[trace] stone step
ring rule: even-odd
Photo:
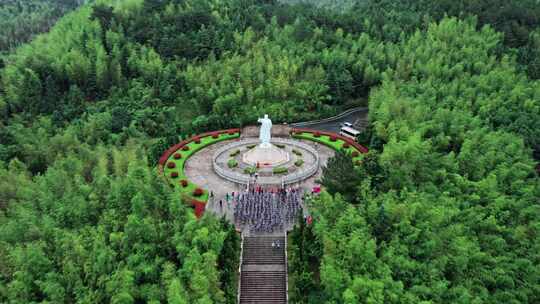
[[[284,237],[259,237],[245,237],[243,247],[243,260],[241,276],[240,297],[240,304],[286,304],[286,282],[284,241]],[[281,248],[272,248],[272,242],[279,240]]]

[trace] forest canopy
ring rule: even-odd
[[[291,234],[291,276],[297,284],[290,288],[293,303],[540,303],[540,180],[535,167],[540,159],[540,14],[537,0],[439,1],[342,1],[184,0],[100,0],[77,7],[76,1],[55,1],[42,10],[42,1],[9,1],[0,5],[1,20],[0,49],[7,52],[0,62],[0,303],[49,303],[234,303],[238,237],[230,225],[209,215],[197,221],[192,211],[160,178],[154,164],[165,149],[194,133],[247,125],[266,112],[278,123],[324,118],[356,106],[369,106],[369,125],[360,138],[371,149],[357,169],[342,164],[350,159],[343,154],[330,161],[323,182],[328,191],[309,200],[314,225],[300,227]],[[29,18],[30,30],[12,31]],[[345,168],[347,175],[331,168]]]

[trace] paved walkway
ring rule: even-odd
[[[212,162],[213,156],[218,148],[231,142],[232,141],[223,141],[210,146],[196,153],[186,161],[184,172],[189,180],[206,189],[214,193],[214,199],[210,198],[205,210],[212,212],[220,216],[224,216],[233,223],[233,208],[231,202],[227,203],[224,196],[228,193],[245,191],[245,186],[239,185],[225,180],[217,175],[212,168]],[[301,183],[290,185],[292,187],[299,187],[306,191],[310,191],[316,185],[315,181],[321,177],[322,173],[322,166],[326,165],[328,158],[334,155],[334,150],[320,144],[310,141],[301,140],[303,142],[310,145],[318,152],[320,160],[321,167],[315,175]],[[221,199],[223,203],[220,209],[219,202]]]

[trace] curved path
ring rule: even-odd
[[[298,128],[304,128],[304,127],[317,130],[333,132],[339,134],[342,123],[346,122],[350,122],[354,125],[356,129],[362,130],[367,126],[368,120],[368,107],[358,107],[346,111],[336,116],[325,119],[314,121],[306,122],[302,122],[290,124],[291,127]]]
[[[242,186],[225,180],[216,174],[212,166],[213,155],[219,148],[233,141],[223,141],[212,145],[198,152],[187,160],[184,166],[184,171],[187,179],[208,190],[214,192],[214,200],[210,198],[206,206],[206,211],[221,215],[225,215],[228,219],[233,220],[232,211],[232,207],[226,205],[225,197],[227,193],[238,192],[244,190]],[[300,186],[309,192],[316,184],[315,181],[322,176],[322,167],[326,165],[328,159],[333,156],[335,152],[327,146],[310,141],[304,140],[300,141],[311,146],[318,152],[320,168],[316,174],[308,179],[298,184],[291,186]],[[223,202],[223,207],[220,209],[219,202],[221,199]]]

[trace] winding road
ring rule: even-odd
[[[315,121],[295,123],[289,125],[292,127],[299,128],[306,128],[337,133],[341,132],[340,131],[341,125],[345,122],[349,122],[353,124],[356,129],[360,130],[364,129],[367,125],[368,121],[368,107],[357,107],[344,112],[336,116],[325,119]]]

